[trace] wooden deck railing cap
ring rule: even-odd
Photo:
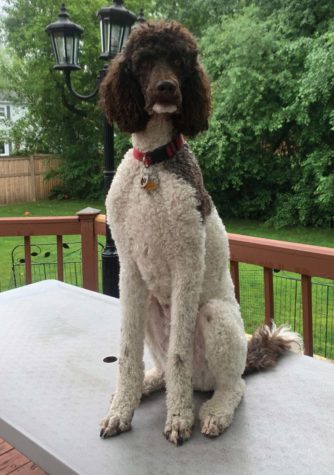
[[[28,216],[26,217],[18,217],[0,218],[0,236],[27,236],[62,235],[67,235],[80,234],[80,216],[62,216],[34,217]]]
[[[83,287],[90,290],[98,291],[98,262],[97,233],[95,227],[95,219],[98,214],[100,214],[100,210],[94,208],[88,207],[76,213],[77,214],[80,222],[81,231],[82,253],[82,263]]]
[[[95,221],[99,223],[106,223],[106,215],[104,214],[100,214],[97,216],[96,217]]]
[[[89,207],[88,207],[81,210],[76,213],[79,217],[79,218],[83,218],[87,217],[96,216],[101,213],[101,210],[95,208]]]
[[[334,248],[301,243],[292,242],[288,241],[283,241],[271,239],[238,234],[228,233],[229,241],[231,243],[235,243],[239,245],[257,248],[265,247],[272,250],[278,249],[281,252],[289,252],[294,253],[295,251],[302,252],[306,254],[310,254],[319,253],[329,256],[334,257]]]

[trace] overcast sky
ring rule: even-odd
[[[6,4],[5,0],[0,0],[0,13],[4,13],[2,12],[2,8],[5,4],[6,6]]]
[[[3,12],[2,11],[2,7],[5,3],[5,1],[4,0],[0,0],[0,14],[1,16]]]

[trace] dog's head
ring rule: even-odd
[[[161,21],[141,24],[132,32],[124,49],[112,62],[107,74],[101,85],[100,91],[101,97],[101,103],[109,121],[115,121],[122,131],[133,133],[144,130],[151,115],[156,114],[170,114],[175,127],[179,132],[191,137],[207,128],[211,105],[209,81],[202,67],[198,61],[198,52],[196,42],[190,32],[177,22],[165,22]]]

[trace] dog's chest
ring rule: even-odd
[[[187,232],[184,228],[193,213],[195,221],[200,222],[200,215],[196,209],[197,202],[192,187],[181,181],[173,174],[156,165],[147,169],[141,163],[134,160],[130,151],[125,157],[117,172],[107,198],[107,209],[108,221],[119,253],[125,253],[135,261],[150,291],[156,295],[162,303],[169,301],[170,296],[172,268],[178,253],[176,244],[180,239],[180,232]],[[144,186],[150,182],[154,183],[152,188]],[[188,233],[195,232],[192,228]]]

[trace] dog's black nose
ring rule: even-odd
[[[176,89],[176,84],[174,81],[170,80],[162,80],[164,81],[159,81],[156,86],[157,87],[157,91],[162,94],[167,94],[167,95],[171,94],[171,95],[175,93]]]

